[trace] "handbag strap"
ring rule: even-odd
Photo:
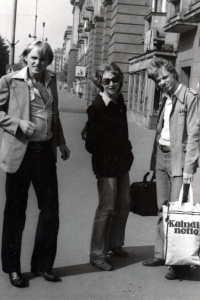
[[[192,185],[190,182],[189,193],[189,201],[190,199],[189,203],[193,206],[193,190]],[[184,184],[182,184],[182,185],[179,196],[179,201],[178,199],[179,203],[179,207],[181,208],[182,203],[183,199]]]
[[[143,183],[146,183],[148,175],[151,173],[149,172],[148,172],[144,175],[143,179]]]

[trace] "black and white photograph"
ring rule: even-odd
[[[0,272],[0,300],[198,300],[200,277],[200,171],[199,167],[200,141],[200,0],[0,0],[0,223],[1,263]]]

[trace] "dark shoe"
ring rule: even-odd
[[[95,266],[99,269],[104,271],[108,271],[112,270],[112,266],[104,259],[102,258],[98,258],[100,259],[90,259],[90,263]]]
[[[60,282],[62,281],[61,278],[60,278],[56,275],[51,272],[50,273],[45,271],[40,271],[38,272],[42,275],[45,280],[53,282]]]
[[[11,272],[13,273],[9,273],[10,281],[13,286],[17,287],[22,288],[26,286],[23,278],[22,277],[21,273],[19,272]]]
[[[126,251],[121,247],[119,247],[111,250],[115,255],[120,256],[127,256],[128,255],[127,251]]]
[[[173,269],[171,269],[165,276],[166,279],[171,280],[181,279],[183,276],[184,275],[175,273]]]
[[[147,266],[152,267],[162,266],[166,264],[165,263],[164,259],[154,258],[153,259],[147,260],[143,262],[143,266]]]

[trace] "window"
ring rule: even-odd
[[[154,98],[153,113],[155,115],[157,115],[159,111],[159,105],[161,100],[162,94],[161,90],[157,88],[155,88]]]
[[[138,111],[142,112],[143,110],[144,101],[145,91],[145,71],[141,71],[140,76],[140,89],[139,89],[140,91],[138,97],[139,95],[138,100]]]
[[[181,74],[180,79],[181,83],[182,83],[188,87],[189,87],[190,79],[191,70],[191,66],[186,66],[188,67],[182,67],[181,70]]]
[[[146,79],[147,77],[146,70],[142,70],[140,71],[130,75],[131,76],[130,81],[129,100],[129,109],[135,110],[139,112],[143,112],[146,93],[146,88],[147,88],[146,84],[147,80]]]

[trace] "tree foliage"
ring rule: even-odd
[[[6,71],[6,65],[8,64],[9,60],[9,48],[5,43],[4,39],[3,39],[0,34],[0,77],[4,75],[5,75]]]

